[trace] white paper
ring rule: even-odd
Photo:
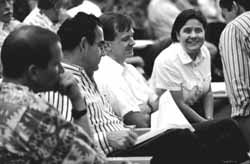
[[[185,117],[176,104],[171,95],[169,91],[166,91],[160,98],[159,103],[159,107],[158,111],[157,111],[151,115],[151,130],[148,132],[138,137],[136,144],[138,144],[147,140],[169,129],[173,128],[177,128],[182,129],[187,128],[191,130],[192,131],[194,131],[194,129],[187,119]]]

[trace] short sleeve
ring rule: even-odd
[[[176,68],[174,64],[170,64],[172,63],[166,58],[157,58],[154,65],[151,79],[151,83],[155,89],[174,90],[181,90],[181,86],[183,82],[183,80],[180,73],[179,74],[178,68]],[[160,54],[163,55],[170,55],[168,54]]]

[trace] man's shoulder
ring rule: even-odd
[[[246,11],[248,12],[245,12],[238,16],[228,24],[227,25],[225,28],[227,28],[231,26],[237,26],[239,28],[243,27],[250,26],[250,11]]]
[[[35,92],[30,91],[28,87],[11,83],[4,83],[4,82],[0,84],[0,97],[1,105],[6,106],[6,104],[8,108],[16,108],[16,107],[25,109],[30,108],[32,108],[36,110],[43,111],[47,110],[49,107],[45,100],[40,97],[34,93]]]

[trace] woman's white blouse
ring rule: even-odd
[[[151,84],[154,89],[163,89],[175,91],[183,91],[183,95],[184,99],[187,104],[192,105],[203,95],[208,92],[210,86],[211,80],[211,71],[210,54],[207,48],[203,45],[201,48],[201,52],[199,56],[198,55],[194,62],[190,57],[184,50],[180,43],[174,43],[162,51],[156,59],[154,64],[152,76],[150,80]]]

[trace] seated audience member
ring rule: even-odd
[[[64,11],[63,8],[64,3],[63,0],[38,0],[37,5],[24,20],[23,23],[29,25],[34,25],[42,27],[50,30],[54,32],[56,32],[61,21],[62,22],[65,18],[62,17],[68,17],[62,12]]]
[[[109,103],[97,88],[93,76],[94,71],[98,69],[98,65],[103,51],[104,41],[102,28],[98,18],[94,16],[83,13],[78,13],[75,17],[68,19],[63,23],[58,32],[62,43],[62,48],[65,55],[63,66],[66,70],[72,72],[76,78],[80,87],[82,95],[85,99],[90,122],[93,127],[93,137],[105,154],[109,156],[153,156],[152,163],[173,163],[177,164],[188,163],[196,164],[205,163],[214,163],[226,159],[232,159],[243,160],[246,155],[246,146],[244,138],[242,138],[241,133],[235,121],[230,119],[216,122],[211,122],[207,124],[200,124],[194,133],[187,129],[173,129],[165,131],[155,138],[152,138],[146,142],[136,145],[137,135],[132,131],[125,127],[123,123],[113,112]],[[227,136],[222,136],[219,129],[231,129]],[[55,97],[62,101],[68,101],[63,99],[61,94],[53,93]],[[71,110],[71,105],[69,104],[62,110]],[[219,142],[218,137],[223,140],[227,142]],[[225,145],[230,150],[226,151],[224,149]],[[218,150],[216,146],[221,147]],[[223,154],[223,158],[219,157]],[[232,132],[234,135],[230,136]],[[211,153],[215,151],[217,153]]]
[[[132,25],[132,20],[127,16],[121,14],[113,13],[107,13],[100,16],[100,19],[102,23],[104,32],[104,39],[106,43],[106,52],[105,52],[107,56],[103,56],[99,64],[99,69],[95,72],[94,77],[98,87],[100,90],[110,102],[115,113],[115,114],[124,119],[124,122],[128,124],[133,124],[137,127],[150,127],[150,114],[158,109],[158,97],[154,91],[148,86],[147,82],[142,75],[133,65],[126,63],[125,59],[133,56],[133,47],[135,43],[133,37],[134,31]]]
[[[155,62],[151,79],[152,85],[159,95],[169,89],[177,105],[186,117],[192,122],[202,122],[208,119],[213,119],[213,97],[210,84],[211,82],[211,76],[210,55],[208,49],[204,45],[205,32],[206,24],[206,20],[202,13],[196,10],[188,9],[179,14],[175,20],[171,34],[172,40],[173,43],[159,54],[156,59]]]
[[[103,163],[103,157],[99,155],[95,148],[94,143],[85,131],[80,127],[69,122],[64,121],[58,114],[57,110],[47,102],[35,93],[45,91],[56,90],[69,96],[73,105],[75,101],[82,109],[87,110],[82,106],[83,99],[80,94],[76,81],[71,74],[64,72],[61,63],[62,55],[61,44],[57,35],[50,31],[36,26],[24,26],[10,33],[4,42],[1,54],[1,58],[3,65],[3,81],[0,85],[0,125],[1,129],[0,136],[0,161],[5,164],[16,163],[89,163]]]
[[[13,16],[13,0],[0,0],[0,51],[1,53],[1,48],[4,40],[11,31],[12,31],[19,26],[20,26],[20,22],[14,19]],[[2,73],[2,67],[0,62],[0,78]]]

